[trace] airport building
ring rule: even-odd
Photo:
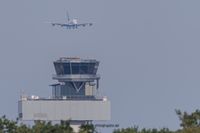
[[[100,75],[97,74],[98,67],[99,65],[99,61],[92,59],[69,58],[63,57],[54,62],[54,65],[56,74],[52,76],[53,80],[57,80],[57,83],[51,85],[52,89],[52,95],[48,98],[41,98],[38,96],[28,96],[22,95],[18,103],[19,118],[24,121],[41,120],[47,121],[51,121],[70,120],[71,124],[78,125],[88,122],[104,120],[110,120],[111,116],[111,107],[110,102],[107,97],[98,95],[100,91],[99,86]]]

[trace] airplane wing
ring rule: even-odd
[[[51,22],[52,26],[56,26],[65,27],[69,29],[77,29],[78,27],[78,25],[76,24],[66,24],[56,23],[52,23]]]
[[[75,24],[69,24],[57,23],[52,23],[51,22],[52,26],[56,26],[67,27],[72,28],[70,27],[74,28],[72,27],[77,27],[77,25]]]
[[[61,26],[61,27],[67,24],[55,23],[51,23],[53,27],[54,26]]]
[[[56,23],[51,23],[53,27],[54,26],[58,26],[70,28],[75,28],[88,26],[92,26],[94,24],[90,23],[86,23],[74,24],[70,24]]]
[[[82,27],[88,26],[92,26],[94,24],[92,23],[79,23],[81,24],[77,24],[77,26],[84,26]]]

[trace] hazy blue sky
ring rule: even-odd
[[[0,97],[0,115],[6,114],[9,118],[13,118],[17,117],[17,104],[20,94],[20,90],[24,90],[27,94],[33,94],[43,96],[49,96],[51,93],[51,89],[48,85],[56,82],[51,79],[51,75],[55,73],[52,62],[60,57],[67,56],[79,56],[83,58],[95,58],[101,61],[99,71],[102,77],[100,82],[100,86],[102,93],[108,96],[112,103],[112,120],[106,123],[111,123],[120,124],[121,127],[126,127],[134,125],[138,125],[142,127],[155,127],[159,128],[164,126],[173,129],[179,128],[179,122],[174,110],[179,109],[190,112],[200,108],[200,64],[199,60],[200,54],[200,0],[140,0],[95,0],[0,0],[0,62],[1,60],[0,75],[1,90]],[[66,13],[67,9],[71,16],[78,18],[80,22],[94,22],[94,27],[83,28],[76,30],[70,30],[53,27],[45,22],[62,22],[66,20]]]

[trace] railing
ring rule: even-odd
[[[63,75],[55,75],[55,73],[52,77],[54,78],[52,79],[62,80],[66,80],[70,81],[75,80],[79,81],[80,80],[89,80],[100,79],[100,75],[99,74],[95,75],[83,74],[77,74]]]
[[[44,98],[37,96],[33,96],[34,95],[30,96],[21,96],[21,100],[23,101],[32,100],[85,100],[100,101],[107,101],[107,97],[103,96],[79,96],[81,95],[73,96],[69,96],[55,97]]]

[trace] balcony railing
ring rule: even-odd
[[[95,75],[82,74],[78,74],[64,75],[55,75],[55,74],[51,77],[54,77],[52,78],[60,81],[93,81],[99,79],[100,79],[100,75],[99,74]]]
[[[69,96],[55,97],[44,98],[37,96],[31,95],[33,96],[29,96],[25,95],[27,96],[21,96],[21,100],[23,101],[32,100],[85,100],[100,101],[107,101],[107,97],[105,96],[79,96],[81,95],[75,96]]]

